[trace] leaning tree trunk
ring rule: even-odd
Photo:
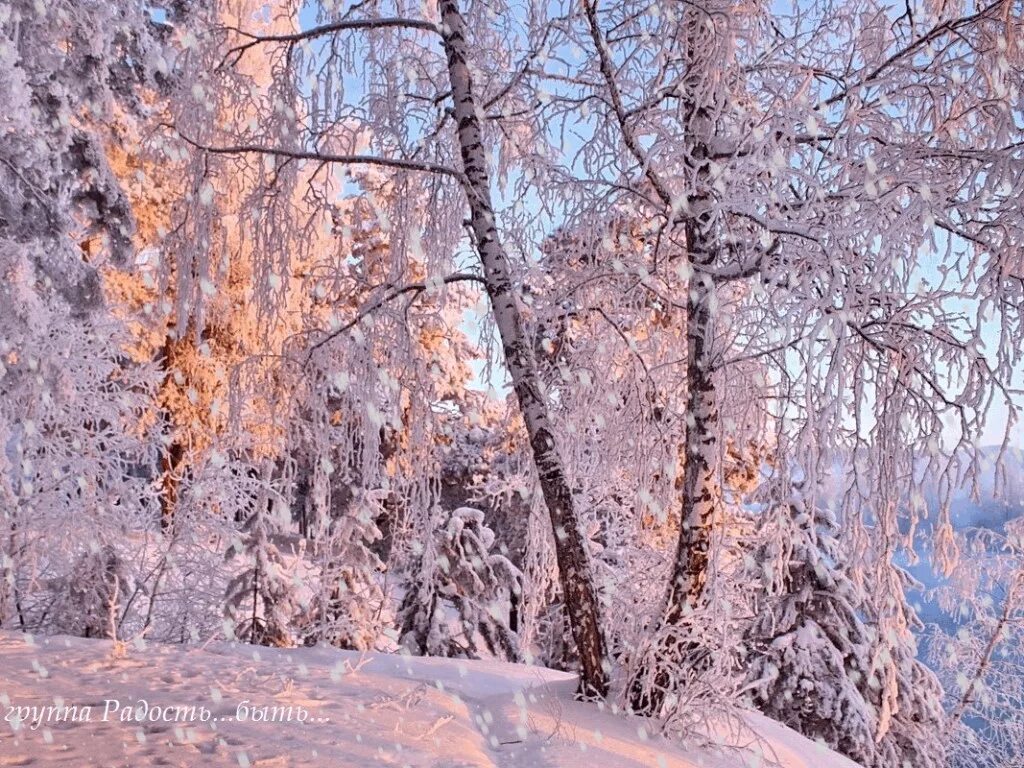
[[[464,184],[469,203],[471,224],[484,273],[485,283],[508,368],[527,429],[537,473],[554,532],[555,549],[565,603],[581,664],[580,692],[585,695],[606,695],[608,686],[598,604],[587,545],[581,531],[576,506],[551,429],[548,409],[533,353],[515,297],[508,256],[497,234],[479,116],[468,63],[464,21],[456,0],[440,0],[442,33],[451,84],[457,133],[466,180]]]
[[[709,93],[707,64],[712,64],[708,36],[715,34],[704,27],[708,11],[687,7],[685,24],[687,71],[684,93],[689,94],[683,105],[687,129],[683,139],[685,161],[693,172],[694,188],[687,201],[684,224],[690,279],[686,309],[687,367],[687,406],[683,440],[685,461],[681,499],[679,536],[664,610],[651,651],[632,680],[629,693],[631,707],[637,712],[657,716],[673,681],[671,668],[685,662],[685,656],[696,649],[686,641],[680,620],[702,605],[708,575],[714,519],[719,496],[716,469],[718,457],[718,406],[713,374],[715,283],[710,270],[718,258],[719,213],[710,176],[710,151],[714,128],[713,103],[695,101],[692,95]]]

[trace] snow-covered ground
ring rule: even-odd
[[[0,766],[330,766],[433,766],[437,768],[589,766],[745,768],[777,763],[790,768],[855,768],[854,764],[766,718],[751,713],[746,719],[762,740],[745,753],[686,748],[649,733],[646,721],[573,700],[574,679],[567,674],[525,665],[345,652],[327,648],[275,649],[223,644],[200,649],[177,646],[116,647],[107,641],[0,633],[0,701],[5,722],[0,724]]]

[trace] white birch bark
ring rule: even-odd
[[[705,71],[706,56],[698,53],[700,37],[709,33],[703,28],[707,11],[687,8],[685,29],[688,64],[684,83],[687,132],[684,141],[684,153],[695,179],[695,189],[688,201],[689,213],[685,223],[687,255],[691,277],[686,309],[687,357],[687,413],[685,433],[685,461],[680,532],[668,602],[668,620],[674,622],[686,607],[696,607],[707,579],[711,533],[718,492],[714,470],[717,460],[718,405],[713,377],[713,360],[715,283],[706,270],[718,260],[719,212],[712,191],[709,166],[714,127],[713,106],[700,96],[715,93],[711,74]]]
[[[468,61],[464,21],[456,0],[441,0],[440,6],[444,46],[447,59],[458,139],[466,178],[465,185],[471,213],[471,224],[506,362],[527,429],[540,484],[554,532],[556,554],[566,607],[581,663],[581,692],[585,695],[605,695],[607,687],[599,609],[587,545],[581,531],[575,504],[552,431],[544,391],[538,376],[532,348],[517,303],[507,254],[496,230],[486,158]]]
[[[690,280],[685,312],[687,347],[687,404],[684,436],[685,462],[680,504],[680,529],[661,627],[661,641],[645,669],[635,678],[631,690],[631,704],[636,711],[657,715],[672,684],[670,668],[678,663],[676,656],[683,644],[674,630],[686,614],[700,606],[708,576],[714,520],[720,492],[715,478],[718,455],[718,398],[713,377],[715,283],[710,271],[719,259],[720,214],[710,178],[710,148],[714,137],[715,75],[706,69],[710,59],[700,42],[714,31],[705,28],[706,10],[687,7],[684,27],[687,70],[683,85],[686,132],[683,138],[684,159],[694,183],[681,215]],[[663,200],[672,209],[673,200]]]

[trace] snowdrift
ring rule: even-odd
[[[565,766],[611,767],[744,768],[776,764],[790,768],[856,768],[854,763],[757,714],[745,715],[751,731],[736,737],[745,748],[721,752],[705,747],[686,747],[658,736],[648,721],[573,700],[574,678],[568,674],[526,665],[338,651],[332,648],[272,649],[226,643],[200,648],[151,644],[124,646],[107,641],[0,633],[0,766],[310,766],[337,768],[372,766],[543,768]]]

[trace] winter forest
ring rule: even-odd
[[[1024,767],[1024,259],[1024,3],[1016,0],[3,0],[0,4],[0,697],[0,765],[635,766],[969,768]],[[326,707],[316,726],[241,716],[244,706]],[[106,719],[115,687],[131,684],[150,714]],[[172,706],[231,708],[224,722],[166,720]]]

